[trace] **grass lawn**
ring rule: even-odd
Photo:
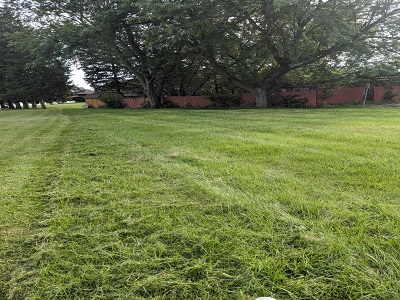
[[[57,105],[45,110],[0,111],[0,179],[0,299],[254,299],[260,296],[272,296],[278,300],[295,299],[400,299],[400,109],[248,110],[213,111],[201,110],[82,110],[79,105]]]

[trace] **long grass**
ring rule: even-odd
[[[76,106],[60,105],[46,110],[0,111],[0,179],[0,299],[254,299],[260,296],[269,296],[279,299],[400,299],[400,109],[250,110],[215,111],[199,110],[82,110]]]

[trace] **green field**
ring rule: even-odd
[[[252,300],[261,296],[272,296],[278,300],[295,299],[400,299],[400,109],[225,110],[82,110],[70,105],[58,105],[45,110],[0,111],[0,179],[0,299],[237,299]]]

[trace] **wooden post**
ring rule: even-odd
[[[367,97],[369,88],[370,87],[370,83],[367,83],[365,90],[365,93],[363,103],[363,109],[365,106]]]

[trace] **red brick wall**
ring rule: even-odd
[[[241,100],[244,105],[255,105],[256,102],[255,95],[251,93],[242,93],[244,94],[240,94],[239,96]]]
[[[189,106],[197,108],[206,107],[212,105],[212,101],[210,101],[207,97],[201,96],[168,96],[163,99],[172,102],[180,107],[185,107]],[[312,91],[290,92],[283,92],[276,95],[283,96],[291,96],[295,95],[299,98],[309,98],[308,106],[316,107],[316,91],[314,90]],[[131,98],[123,100],[128,108],[140,108],[142,104],[149,100],[146,98]],[[244,93],[239,95],[241,100],[245,106],[255,104],[255,98],[254,94],[250,93]]]
[[[374,90],[374,100],[377,102],[382,102],[385,94],[385,88],[383,87],[375,87]]]
[[[364,97],[364,87],[353,87],[349,88],[343,88],[324,90],[326,89],[317,89],[317,105],[342,104],[350,103],[355,102],[362,102]],[[328,98],[323,98],[326,92],[333,95]]]
[[[289,92],[283,92],[277,93],[277,96],[287,97],[294,96],[298,96],[295,98],[307,98],[308,100],[309,101],[305,104],[310,107],[315,107],[317,104],[317,94],[315,90],[309,90],[311,91],[307,91]]]
[[[123,101],[128,108],[140,108],[143,103],[146,102],[147,102],[147,98],[126,98],[128,99],[123,99]]]
[[[210,106],[212,103],[210,100],[203,96],[168,96],[163,99],[170,101],[174,103],[180,107],[187,107],[189,106],[197,108]]]
[[[315,89],[310,91],[286,92],[280,92],[275,94],[274,97],[274,101],[279,101],[280,98],[283,97],[298,96],[295,98],[305,98],[309,99],[309,100],[306,105],[311,107],[315,107],[317,102],[316,93]],[[240,97],[244,105],[251,105],[256,103],[256,99],[254,94],[250,93],[243,93],[245,94],[240,94]]]
[[[364,87],[354,87],[350,88],[330,89],[328,92],[333,94],[328,98],[323,98],[324,93],[324,89],[313,90],[309,91],[289,92],[284,92],[276,93],[274,101],[278,101],[280,97],[298,96],[298,98],[305,98],[309,99],[307,106],[314,107],[320,105],[339,104],[343,104],[355,102],[362,102],[364,98]],[[212,103],[207,97],[201,96],[170,96],[163,98],[174,103],[180,107],[185,107],[189,106],[197,108],[210,106]],[[140,108],[143,103],[148,101],[148,98],[142,98],[128,98],[123,100],[125,104],[128,108]],[[240,94],[240,98],[245,106],[251,105],[255,104],[255,98],[254,94],[249,93]],[[385,93],[385,87],[375,87],[373,91],[375,101],[379,102],[383,101],[383,97]],[[394,99],[400,101],[400,87],[394,87],[394,93],[398,95]]]
[[[381,102],[385,99],[384,98],[386,91],[385,87],[375,87],[374,90],[374,100],[377,102]],[[394,100],[399,101],[400,101],[400,87],[395,86],[394,88],[393,86],[393,91],[395,94]]]
[[[212,102],[205,97],[203,96],[168,96],[163,99],[170,101],[174,103],[180,107],[185,107],[189,106],[194,107],[204,107],[208,106],[212,104]],[[123,100],[125,104],[128,108],[140,108],[143,103],[148,101],[148,98],[144,98],[142,97],[140,98],[131,98],[125,99]]]
[[[400,87],[396,86],[394,88],[393,86],[393,91],[395,94],[394,100],[399,101],[400,101]]]

